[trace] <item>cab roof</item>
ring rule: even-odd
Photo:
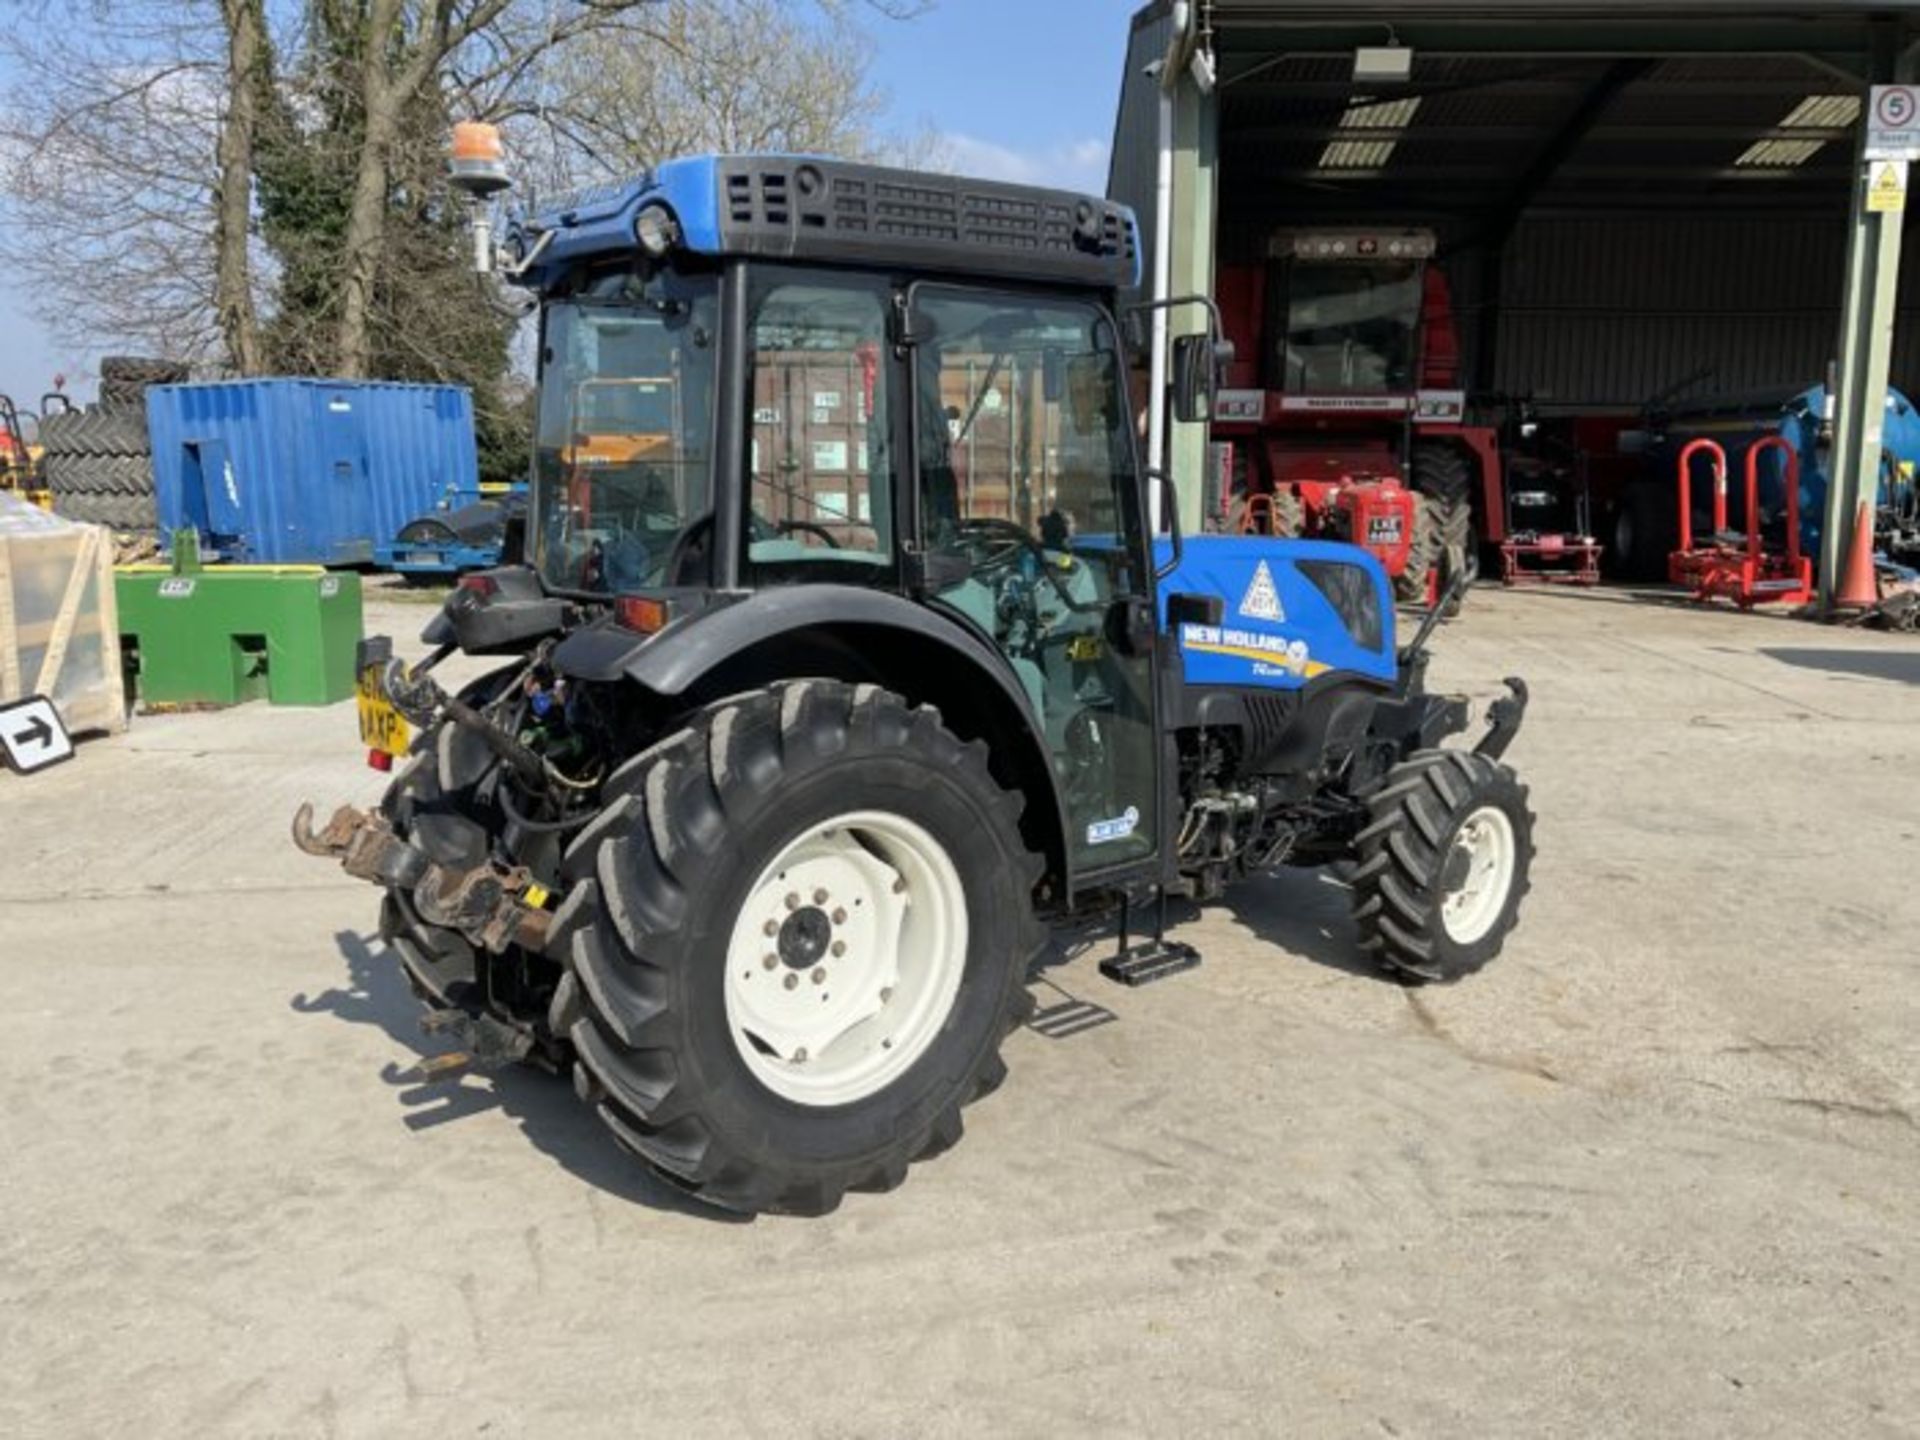
[[[545,234],[551,236],[522,280],[546,289],[581,259],[636,252],[635,221],[643,207],[662,205],[676,220],[679,247],[697,255],[766,257],[875,268],[897,268],[1058,282],[1110,289],[1139,285],[1138,225],[1130,208],[1098,197],[1002,182],[865,165],[826,157],[779,155],[726,155],[674,159],[636,178],[575,192],[513,221],[508,240],[528,255]]]

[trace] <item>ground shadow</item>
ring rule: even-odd
[[[1920,650],[1857,650],[1762,647],[1759,653],[1788,665],[1830,673],[1920,685]]]
[[[406,1127],[417,1132],[497,1109],[512,1118],[535,1146],[576,1176],[625,1201],[722,1222],[743,1222],[752,1218],[703,1205],[656,1176],[619,1148],[600,1120],[575,1096],[570,1080],[521,1063],[429,1082],[412,1073],[418,1061],[458,1048],[448,1039],[421,1032],[422,1007],[402,976],[400,962],[377,941],[344,930],[334,937],[346,968],[346,985],[312,994],[303,992],[290,998],[292,1010],[378,1029],[406,1054],[383,1065],[380,1078],[395,1090]]]
[[[1253,878],[1229,889],[1222,904],[1228,913],[1263,942],[1325,968],[1404,989],[1403,979],[1375,964],[1359,946],[1358,936],[1351,914],[1351,892],[1337,865],[1310,869],[1288,869]]]
[[[1205,908],[1229,915],[1261,941],[1293,956],[1348,974],[1398,985],[1402,982],[1371,962],[1360,948],[1350,913],[1349,890],[1334,866],[1314,869],[1290,869],[1246,879],[1229,888],[1224,899]],[[1118,942],[1118,910],[1115,906],[1056,927],[1049,953],[1034,970],[1035,978],[1059,985],[1049,972],[1089,954],[1099,960],[1113,951]],[[1169,901],[1168,930],[1174,938],[1192,941],[1197,937],[1180,934],[1178,928],[1200,917],[1202,907],[1188,899]],[[1134,905],[1129,930],[1135,940],[1152,932],[1153,914],[1150,904]]]

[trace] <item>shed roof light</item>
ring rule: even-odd
[[[1861,111],[1860,97],[1853,95],[1818,94],[1806,96],[1776,127],[1782,131],[1843,129],[1855,124]],[[1757,140],[1734,161],[1736,168],[1755,169],[1790,169],[1803,165],[1827,145],[1824,138],[1795,139],[1775,136]]]
[[[1370,97],[1358,98],[1350,103],[1338,122],[1338,129],[1388,133],[1353,139],[1334,138],[1328,143],[1319,159],[1319,168],[1341,170],[1376,170],[1386,166],[1396,146],[1420,108],[1422,97],[1415,96],[1378,102]]]

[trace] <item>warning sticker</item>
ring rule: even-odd
[[[1267,562],[1262,560],[1258,565],[1253,578],[1239,606],[1239,613],[1246,617],[1284,624],[1286,616]]]
[[[1908,162],[1902,160],[1874,161],[1870,167],[1871,176],[1868,189],[1867,210],[1873,213],[1896,213],[1904,211],[1906,204]]]

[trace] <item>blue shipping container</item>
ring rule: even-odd
[[[163,542],[178,528],[198,529],[204,554],[235,562],[358,565],[374,563],[375,547],[448,494],[478,487],[477,455],[470,395],[463,387],[287,378],[152,387],[147,398],[157,509]]]

